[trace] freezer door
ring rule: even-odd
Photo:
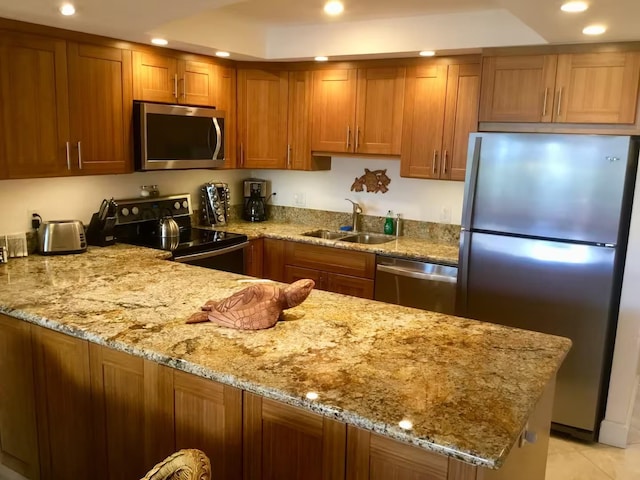
[[[610,304],[612,296],[615,248],[563,243],[478,233],[463,232],[463,242],[466,252],[460,252],[466,264],[461,275],[465,311],[458,312],[470,318],[567,337],[573,341],[573,345],[558,374],[553,417],[554,422],[590,431],[594,430],[598,420],[602,377],[608,367],[608,349],[610,326]]]
[[[476,165],[470,165],[467,186],[466,210],[463,227],[477,230],[510,233],[518,235],[606,244],[617,244],[618,232],[628,160],[634,145],[630,137],[613,136],[540,134],[478,134],[470,137],[470,164],[475,156]],[[473,212],[468,210],[473,204]]]

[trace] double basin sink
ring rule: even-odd
[[[303,236],[354,243],[365,244],[380,244],[389,242],[396,239],[394,236],[381,234],[361,232],[360,233],[338,232],[321,229],[319,230],[311,231],[302,234]]]

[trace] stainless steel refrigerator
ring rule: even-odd
[[[568,337],[573,341],[573,346],[558,374],[553,415],[553,428],[590,441],[596,438],[605,407],[634,186],[638,159],[638,141],[635,137],[587,135],[478,133],[471,135],[465,187],[458,284],[457,312],[460,316]]]

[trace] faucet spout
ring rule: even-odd
[[[347,198],[346,200],[352,203],[353,208],[352,219],[352,230],[354,233],[358,231],[359,217],[359,215],[363,213],[362,207],[357,203]]]

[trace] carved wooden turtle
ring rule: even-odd
[[[222,301],[209,301],[202,307],[202,311],[194,314],[187,319],[186,323],[196,323],[210,321],[229,328],[256,330],[269,328],[275,325],[283,310],[297,306],[305,300],[315,285],[314,281],[310,279],[301,279],[284,288],[274,284],[260,284],[251,286],[239,291]]]

